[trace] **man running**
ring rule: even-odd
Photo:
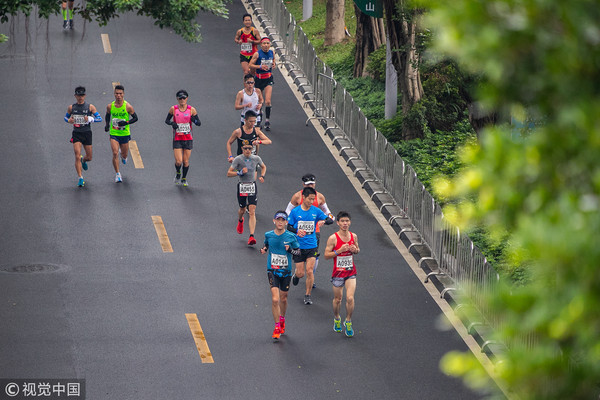
[[[287,306],[287,300],[291,277],[291,270],[292,260],[291,255],[299,255],[300,251],[298,242],[295,235],[286,230],[288,215],[282,210],[276,212],[273,221],[276,229],[265,233],[264,247],[260,249],[261,254],[269,253],[267,265],[267,272],[272,298],[272,310],[275,326],[272,337],[277,340],[281,334],[285,333],[285,317]]]
[[[101,122],[102,118],[93,105],[85,102],[86,91],[85,87],[79,86],[75,88],[75,94],[76,102],[68,107],[64,120],[68,123],[73,125],[72,137],[70,141],[72,142],[75,158],[75,167],[78,178],[78,186],[83,187],[85,183],[82,173],[82,169],[87,170],[89,165],[86,163],[92,160],[92,132],[90,124],[93,122]],[[82,145],[85,152],[85,156],[81,155]]]
[[[332,219],[335,220],[326,203],[325,196],[318,191],[313,205],[319,208]],[[302,191],[297,191],[292,197],[286,209],[286,213],[290,213],[292,209],[298,206],[302,201]],[[304,187],[311,187],[316,190],[315,188],[316,182],[316,178],[314,174],[307,173],[301,179]],[[314,270],[313,273],[316,273],[319,261],[318,249],[320,244],[320,229],[324,222],[319,222],[316,227],[317,249],[317,256],[315,260]],[[313,281],[313,288],[317,287]]]
[[[271,144],[271,141],[259,128],[255,127],[256,119],[256,113],[249,109],[244,115],[245,122],[243,126],[234,130],[226,143],[226,147],[228,155],[228,160],[231,164],[234,158],[232,154],[231,146],[235,140],[238,144],[237,155],[242,154],[242,142],[246,140],[250,143],[253,148],[252,154],[258,155],[259,145],[262,144]]]
[[[62,3],[63,25],[63,29],[65,30],[69,29],[72,30],[73,28],[73,15],[74,1],[72,0],[63,0]]]
[[[259,156],[252,155],[252,145],[247,139],[242,142],[243,154],[236,157],[232,162],[232,164],[227,172],[227,177],[239,177],[239,181],[237,187],[237,195],[239,207],[238,216],[237,232],[242,235],[244,228],[244,216],[247,207],[249,215],[249,220],[248,222],[250,235],[248,241],[249,246],[256,244],[254,234],[256,223],[256,217],[255,212],[258,198],[257,187],[255,179],[257,168],[260,167],[261,173],[258,180],[263,184],[267,167]]]
[[[351,320],[354,308],[354,297],[356,286],[356,267],[354,263],[354,255],[360,252],[357,235],[348,231],[351,224],[351,218],[349,213],[344,211],[340,211],[337,216],[337,223],[340,230],[329,237],[327,243],[324,255],[327,260],[333,258],[333,269],[331,281],[333,285],[333,303],[334,323],[333,328],[335,332],[342,332],[340,311],[344,287],[346,288],[346,317],[344,322],[345,334],[348,337],[352,337],[354,333]]]
[[[197,126],[201,125],[197,112],[195,108],[187,104],[188,92],[182,89],[176,93],[178,104],[171,107],[166,118],[165,123],[173,127],[173,149],[175,160],[176,175],[174,181],[177,186],[180,182],[184,187],[188,187],[187,174],[189,170],[189,160],[193,146],[192,128],[191,124],[192,122]],[[182,164],[183,166],[183,175],[182,172]]]
[[[273,52],[270,48],[271,42],[267,36],[261,39],[260,44],[261,48],[253,55],[249,65],[250,69],[256,73],[256,78],[255,87],[261,90],[263,93],[265,101],[265,117],[264,126],[266,131],[270,131],[270,127],[271,101],[273,81],[272,70],[277,67]]]
[[[250,73],[249,63],[253,55],[257,50],[257,46],[260,42],[260,35],[257,29],[252,26],[252,18],[250,14],[247,13],[243,15],[243,21],[244,27],[237,31],[234,39],[236,43],[240,45],[240,62],[243,70],[243,74],[246,75]]]
[[[256,126],[260,128],[260,123],[261,115],[260,111],[263,103],[263,98],[261,90],[254,87],[255,83],[255,79],[253,74],[246,74],[244,77],[244,88],[237,93],[234,106],[235,110],[241,110],[241,126],[243,126],[245,122],[245,113],[250,110],[257,114]]]
[[[114,181],[118,183],[122,182],[122,177],[119,168],[119,157],[124,166],[127,162],[129,147],[129,142],[131,138],[129,125],[136,122],[138,118],[132,106],[124,100],[124,85],[116,85],[114,91],[115,101],[108,104],[106,108],[105,124],[105,132],[110,132],[110,142],[113,156],[112,159],[113,166],[116,173]]]
[[[301,252],[300,256],[294,256],[295,270],[292,280],[293,285],[296,286],[301,278],[305,275],[305,267],[307,276],[306,283],[306,290],[304,298],[304,304],[308,305],[312,304],[311,293],[314,280],[314,269],[315,259],[317,255],[317,241],[315,231],[316,224],[321,221],[328,225],[333,223],[333,220],[320,209],[312,205],[316,197],[316,190],[310,187],[305,187],[302,192],[302,203],[291,211],[288,220],[288,230],[297,234]]]

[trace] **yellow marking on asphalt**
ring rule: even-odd
[[[101,34],[102,43],[103,43],[104,52],[107,53],[112,53],[110,42],[108,34]]]
[[[201,358],[202,363],[215,363],[211,353],[209,348],[203,331],[199,322],[196,314],[191,314],[185,313],[186,317],[193,337],[198,351]]]
[[[134,140],[130,140],[129,145],[130,149],[130,153],[133,160],[134,166],[137,169],[143,169],[144,167],[143,161],[142,161],[138,146],[137,147],[137,142]]]
[[[152,216],[152,220],[160,243],[162,248],[163,252],[173,252],[173,250],[161,217],[159,216]]]
[[[113,92],[115,88],[117,85],[120,85],[120,82],[112,82]]]

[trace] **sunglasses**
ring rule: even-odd
[[[256,82],[253,81],[248,81],[244,83],[252,85]]]
[[[242,147],[243,150],[251,150],[254,148],[250,146],[251,147]]]
[[[185,97],[178,97],[178,99],[187,99],[187,97],[183,96]]]

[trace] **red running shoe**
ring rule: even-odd
[[[244,218],[243,216],[241,221],[238,221],[237,228],[237,232],[238,234],[242,234],[244,229]]]
[[[248,246],[255,245],[257,243],[254,237],[252,236],[250,236],[248,240]]]
[[[284,334],[285,332],[285,319],[282,317],[281,316],[279,321],[280,329],[281,334]]]
[[[279,339],[281,334],[281,330],[279,324],[276,324],[273,332],[272,337],[274,340],[278,340]]]

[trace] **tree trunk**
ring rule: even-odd
[[[398,79],[402,97],[402,110],[404,117],[408,116],[413,106],[423,98],[423,90],[419,73],[420,55],[417,44],[418,20],[423,11],[418,9],[412,9],[407,7],[404,0],[384,0],[384,8],[387,28],[390,40],[388,44],[392,50],[392,60],[398,74]],[[423,129],[417,124],[412,124],[405,117],[402,135],[404,140],[418,138],[423,136]]]
[[[368,56],[374,51],[378,49],[381,45],[385,43],[385,33],[383,19],[371,17],[361,12],[355,3],[354,7],[357,24],[356,33],[355,60],[353,74],[354,77],[361,77],[365,75],[368,62]]]
[[[324,46],[330,46],[342,42],[345,36],[345,22],[344,18],[345,10],[345,4],[344,0],[327,0],[326,7],[326,14],[325,35]]]

